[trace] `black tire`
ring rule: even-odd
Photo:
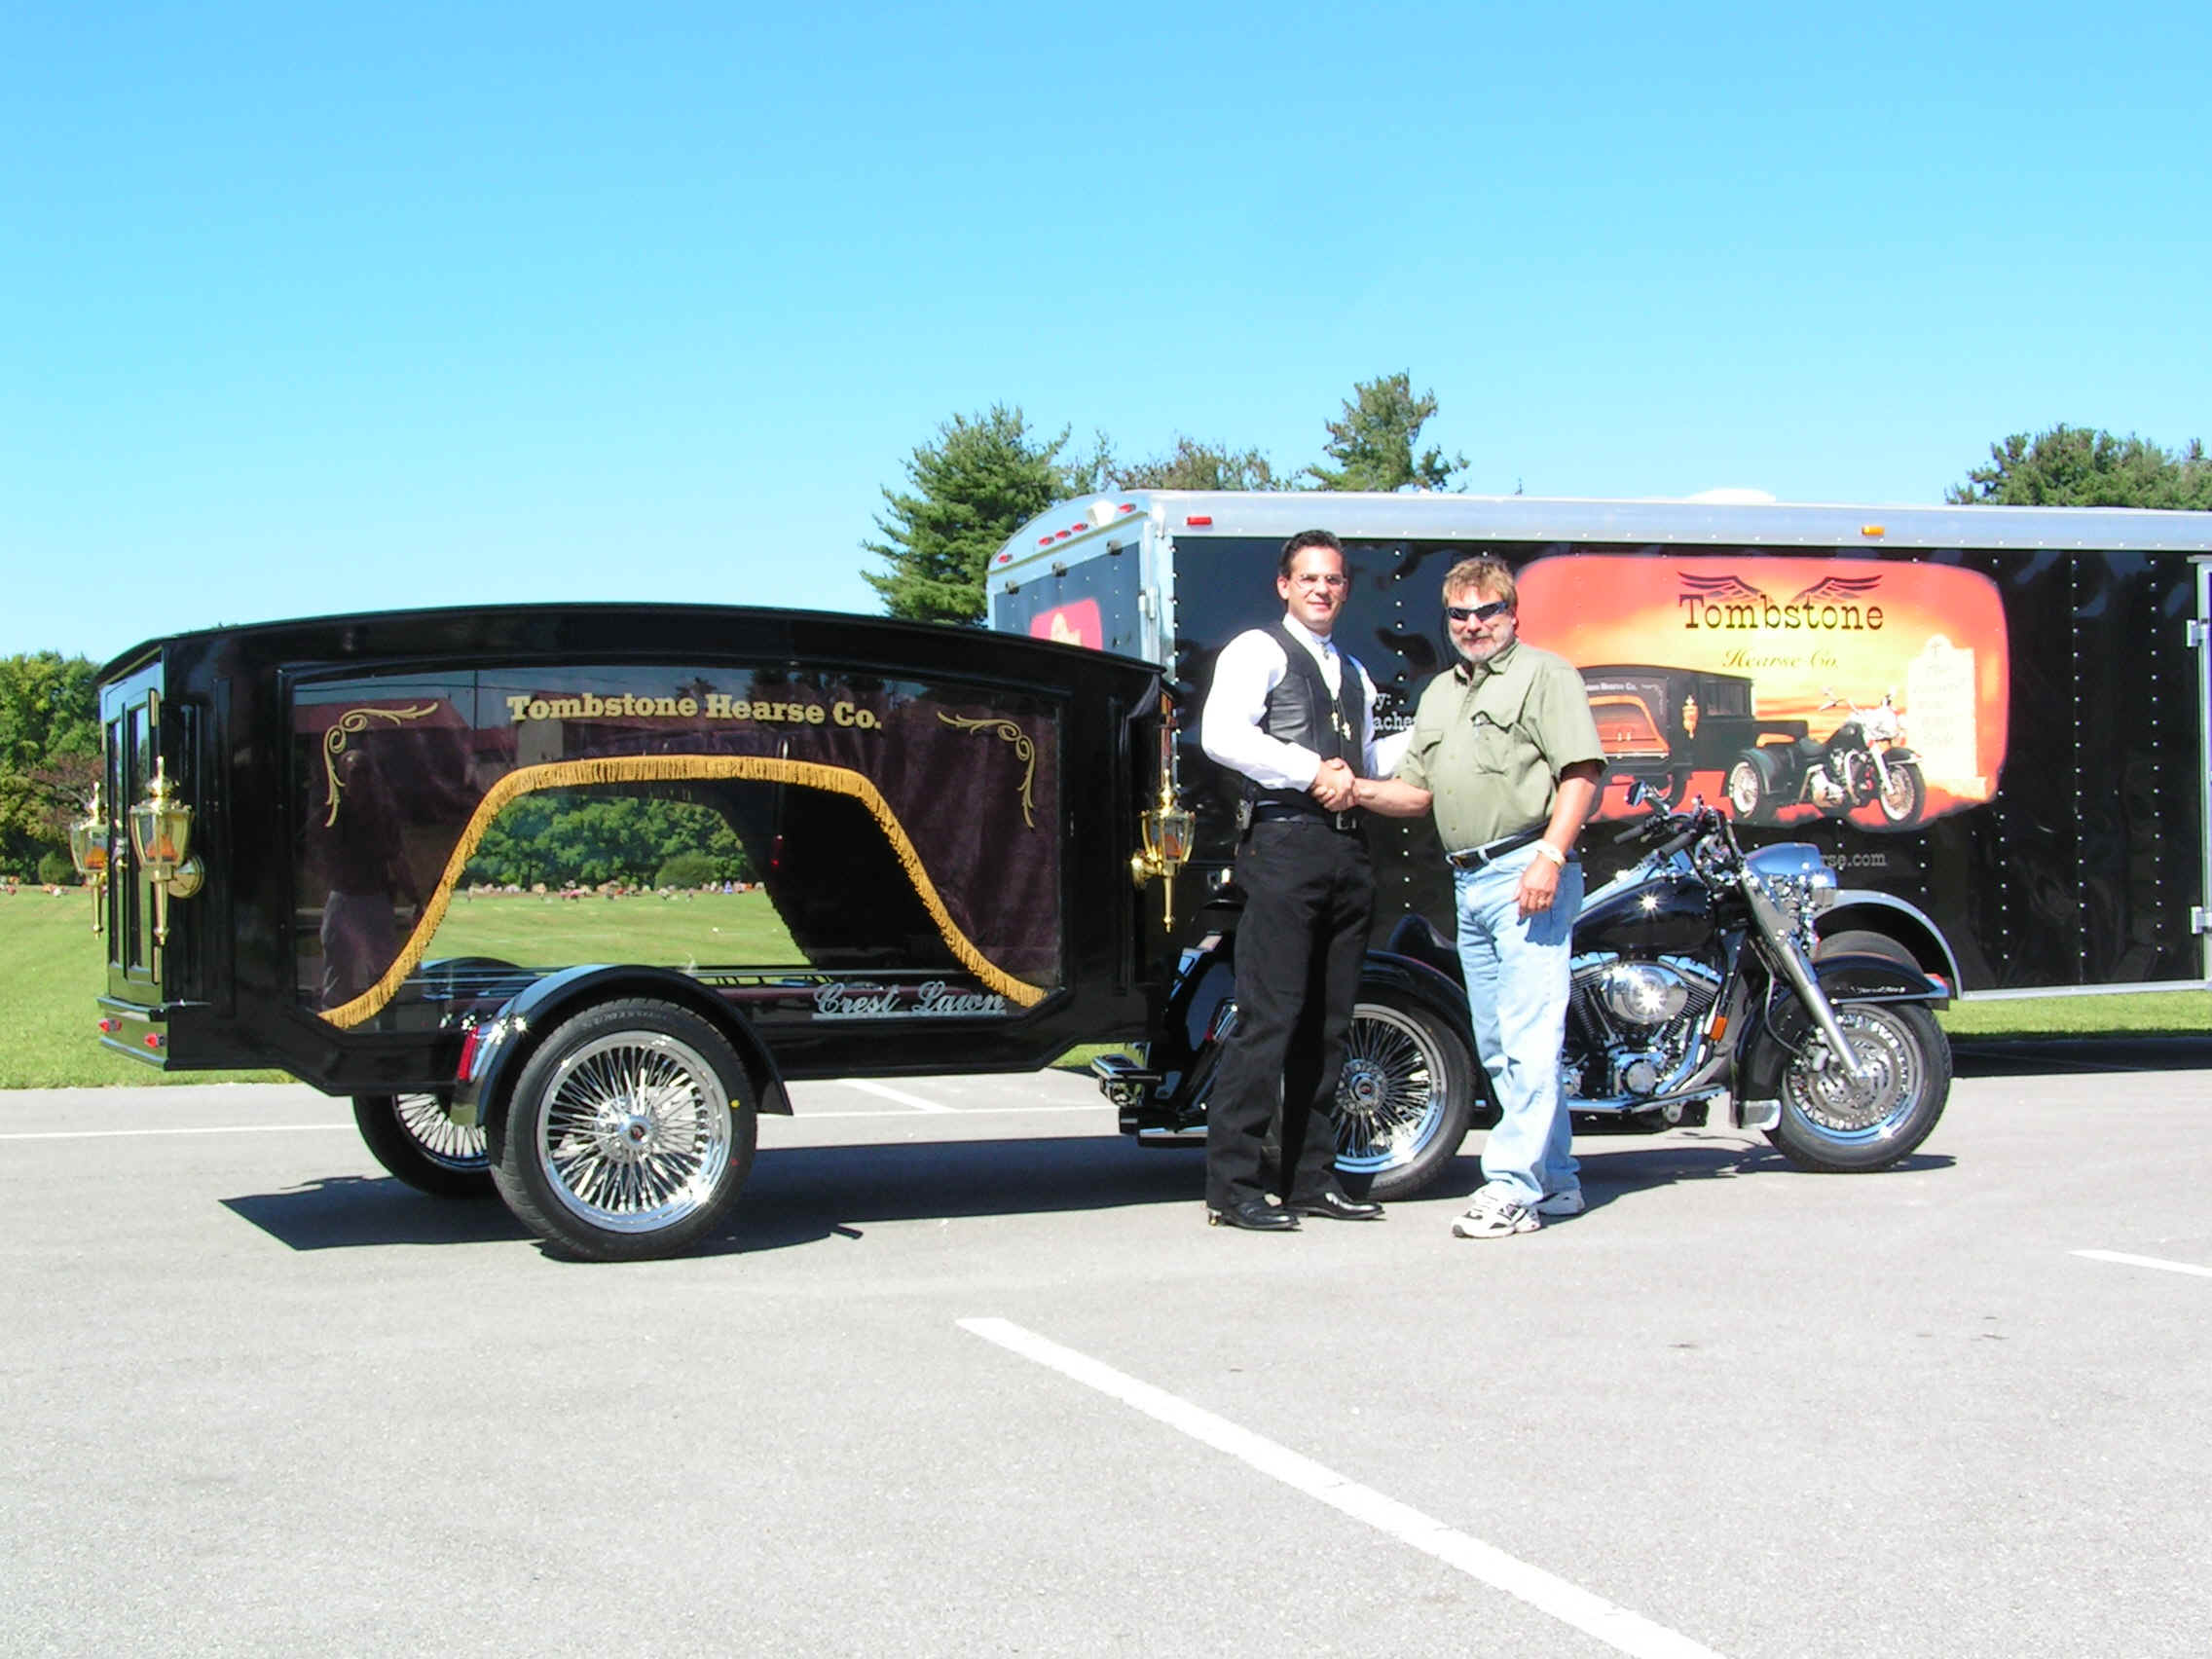
[[[1820,937],[1815,953],[1816,961],[1842,955],[1874,956],[1888,960],[1917,972],[1925,972],[1910,949],[1890,935],[1866,929],[1850,929]]]
[[[445,1098],[434,1092],[353,1096],[353,1112],[361,1137],[374,1158],[389,1174],[419,1192],[443,1198],[477,1199],[493,1197],[494,1188],[483,1130],[456,1125],[445,1116]]]
[[[1901,760],[1886,763],[1891,785],[1879,791],[1877,796],[1883,817],[1888,824],[1898,828],[1911,828],[1922,822],[1925,816],[1927,797],[1926,784],[1919,765],[1914,761]]]
[[[1470,1042],[1456,1020],[1394,987],[1362,986],[1347,1036],[1344,1070],[1335,1100],[1339,1133],[1338,1172],[1348,1192],[1380,1200],[1410,1198],[1427,1188],[1455,1159],[1471,1122],[1476,1088]]]
[[[1767,1138],[1792,1163],[1809,1170],[1827,1173],[1864,1173],[1891,1167],[1918,1148],[1940,1120],[1951,1082],[1951,1053],[1945,1034],[1925,1007],[1909,1003],[1842,1004],[1835,1011],[1861,1061],[1874,1068],[1872,1088],[1862,1092],[1831,1064],[1816,1071],[1803,1057],[1791,1061],[1780,1088],[1781,1120]],[[1816,1037],[1810,1048],[1826,1051]]]
[[[1727,774],[1725,789],[1731,810],[1740,821],[1755,825],[1773,822],[1777,811],[1777,779],[1775,757],[1755,748],[1741,753]]]
[[[706,1019],[674,1004],[650,999],[621,999],[586,1009],[556,1026],[525,1065],[492,1136],[492,1171],[500,1197],[531,1231],[578,1257],[598,1261],[644,1260],[679,1252],[713,1231],[747,1177],[756,1145],[756,1097],[752,1079],[728,1040]]]

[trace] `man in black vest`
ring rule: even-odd
[[[1323,530],[1292,535],[1280,555],[1276,589],[1287,609],[1279,626],[1243,632],[1221,652],[1201,718],[1200,741],[1209,757],[1244,778],[1251,818],[1236,855],[1236,876],[1247,900],[1235,940],[1236,1017],[1208,1101],[1207,1204],[1210,1223],[1262,1231],[1297,1231],[1302,1215],[1355,1221],[1380,1218],[1382,1206],[1348,1198],[1335,1176],[1334,1103],[1373,906],[1374,879],[1353,795],[1355,779],[1377,773],[1373,749],[1374,686],[1356,661],[1338,653],[1329,637],[1348,592],[1341,541]],[[1270,1204],[1262,1187],[1263,1145],[1280,1097],[1283,1205]]]

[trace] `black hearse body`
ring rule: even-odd
[[[411,1100],[444,1121],[425,1139],[432,1163],[400,1173],[432,1191],[498,1175],[505,1116],[526,1074],[596,1017],[594,1047],[546,1084],[539,1168],[498,1183],[526,1220],[586,1254],[658,1254],[704,1228],[702,1195],[587,1193],[579,1208],[541,1178],[587,1143],[628,1160],[577,1178],[631,1180],[670,1158],[742,1179],[754,1110],[788,1111],[786,1078],[1036,1069],[1077,1043],[1142,1035],[1162,1000],[1161,903],[1130,880],[1142,813],[1158,796],[1159,677],[1147,664],[1051,644],[878,619],[712,607],[540,605],[377,613],[214,629],[147,642],[104,669],[107,1044],[167,1069],[273,1067],[373,1109],[387,1135]],[[662,831],[743,848],[742,869],[764,889],[770,943],[727,944],[706,928],[659,960],[630,961],[617,940],[642,899],[584,898],[605,915],[605,948],[549,962],[481,948],[468,938],[486,847],[545,829],[525,807],[559,798],[572,834],[608,816],[654,814]],[[616,1064],[665,1071],[669,1099],[722,1095],[740,1107],[739,1145],[695,1143],[704,1116],[671,1130],[590,1095],[588,1071]],[[158,884],[130,846],[129,812],[163,785],[191,811],[190,867]],[[610,1041],[605,1010],[645,1008]]]

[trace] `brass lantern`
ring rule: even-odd
[[[1195,815],[1179,805],[1175,762],[1173,707],[1171,697],[1161,691],[1160,787],[1156,805],[1139,816],[1142,849],[1130,859],[1132,878],[1140,889],[1156,876],[1162,882],[1164,925],[1171,934],[1173,927],[1173,883],[1177,869],[1189,857],[1195,833]]]
[[[140,871],[153,887],[155,902],[155,933],[157,945],[166,945],[168,898],[190,898],[200,890],[203,872],[200,861],[189,854],[194,808],[176,798],[174,787],[166,778],[164,759],[157,756],[155,773],[145,796],[129,810],[129,827],[132,848]]]
[[[80,879],[91,893],[93,906],[93,930],[96,934],[104,931],[104,894],[109,863],[109,829],[104,812],[99,788],[95,785],[94,793],[88,802],[85,817],[70,822],[68,829],[71,857]]]

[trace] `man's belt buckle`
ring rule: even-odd
[[[1340,831],[1348,831],[1357,828],[1359,813],[1355,810],[1336,811],[1332,816],[1333,829]]]

